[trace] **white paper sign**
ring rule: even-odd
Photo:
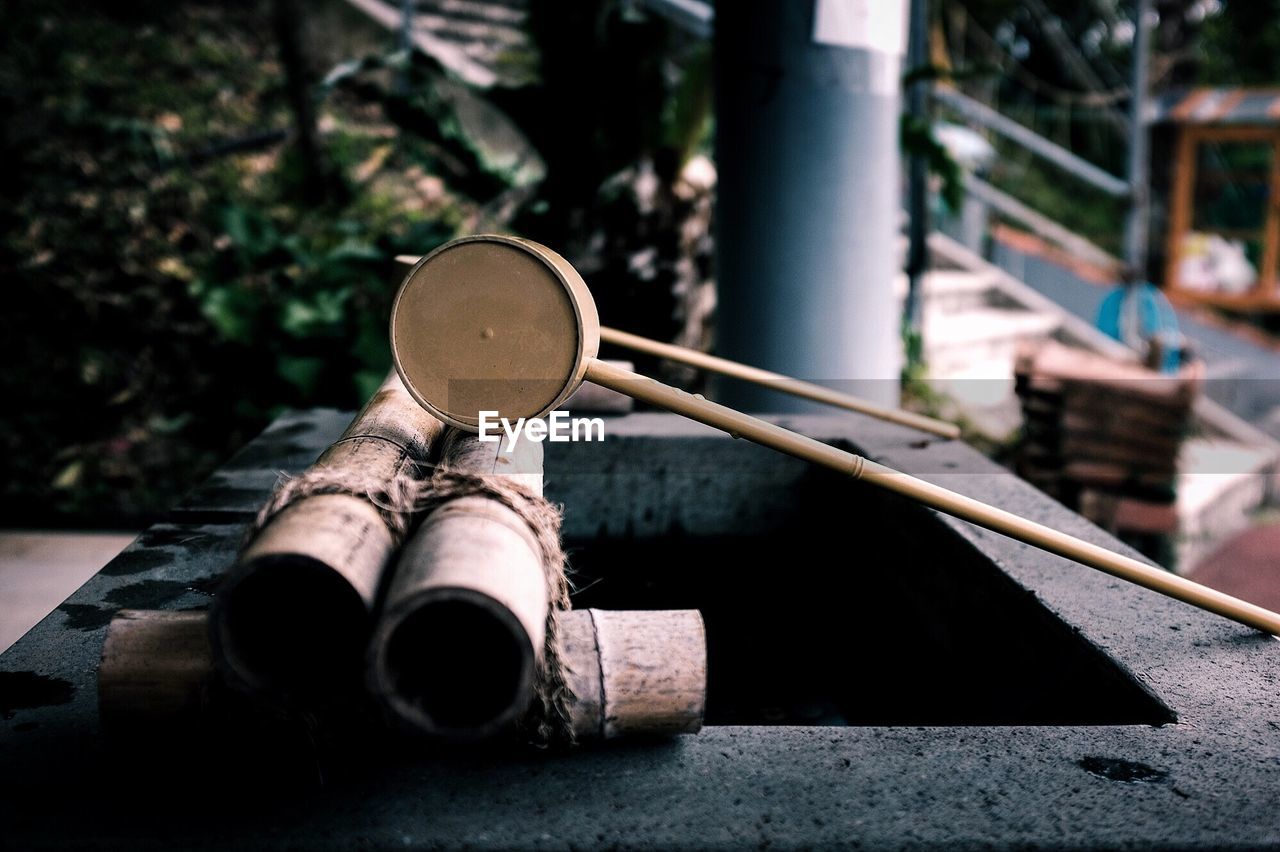
[[[906,49],[907,17],[909,3],[905,0],[815,0],[813,40],[817,43],[870,50],[904,56]]]

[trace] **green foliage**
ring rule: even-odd
[[[200,311],[217,333],[231,358],[274,366],[274,380],[247,389],[241,400],[268,409],[280,404],[353,406],[363,399],[361,392],[381,381],[390,364],[384,325],[397,278],[396,253],[424,253],[454,235],[451,226],[426,219],[398,234],[357,207],[350,218],[319,217],[278,221],[261,209],[231,202],[216,211],[225,241],[187,288]]]
[[[665,146],[677,152],[678,162],[682,164],[698,152],[711,152],[713,123],[712,114],[712,51],[709,42],[691,48],[682,65],[682,70],[663,111],[662,120],[662,139]]]
[[[528,27],[540,53],[537,80],[516,90],[490,92],[488,99],[520,128],[546,164],[546,179],[539,187],[538,196],[516,213],[514,227],[536,239],[572,250],[585,236],[582,223],[596,217],[601,187],[614,176],[642,161],[655,162],[660,179],[670,180],[691,154],[708,149],[710,136],[711,84],[710,54],[705,43],[687,36],[638,4],[605,0],[567,4],[553,0],[531,0]]]
[[[999,144],[1000,155],[990,177],[992,184],[1016,197],[1021,201],[1116,256],[1123,255],[1123,237],[1126,208],[1126,201],[1107,196],[1042,160],[1009,145]]]
[[[997,105],[1000,111],[1113,174],[1124,175],[1127,142],[1114,117],[1126,114],[1132,61],[1134,2],[1070,3],[1065,0],[1045,0],[1049,23],[1030,5],[1010,0],[970,0],[939,3],[937,36],[946,43],[949,55],[974,67],[998,67],[1002,73],[967,89],[981,100]],[[1221,0],[1215,3],[1163,0],[1154,4],[1159,16],[1152,38],[1151,83],[1155,94],[1198,86],[1256,85],[1273,87],[1280,79],[1280,0]],[[991,182],[1114,254],[1120,251],[1124,204],[1001,142],[1001,157]],[[1158,158],[1151,166],[1159,184],[1167,167]],[[1060,40],[1049,37],[1055,27],[1066,37]],[[1166,201],[1157,194],[1153,200],[1157,208]],[[1168,129],[1155,127],[1157,141]],[[1163,235],[1153,234],[1153,248]]]
[[[958,213],[965,193],[963,170],[935,135],[931,118],[927,121],[904,112],[900,118],[899,145],[904,158],[924,157],[929,172],[940,180],[940,197],[950,213]],[[988,79],[999,70],[987,62],[963,67],[951,68],[926,63],[909,68],[902,78],[904,100],[910,97],[911,87],[917,83],[976,81]]]
[[[921,385],[925,383],[927,372],[924,362],[923,336],[920,330],[912,328],[908,318],[904,316],[901,325],[900,334],[903,344],[904,359],[900,377],[900,384],[904,387]]]
[[[15,119],[1,124],[0,262],[10,298],[0,320],[1,450],[12,466],[0,486],[0,501],[11,523],[48,524],[53,512],[91,523],[137,524],[143,515],[160,512],[286,407],[354,407],[371,394],[390,366],[385,321],[401,270],[394,255],[427,251],[464,229],[515,229],[560,246],[586,244],[602,184],[643,158],[660,164],[664,180],[710,142],[710,51],[636,5],[601,0],[576,5],[533,0],[530,19],[538,55],[512,53],[505,61],[524,70],[521,87],[478,95],[420,56],[394,54],[342,63],[317,91],[319,142],[339,189],[310,204],[301,159],[283,138],[292,125],[268,5],[220,2],[83,4],[68,0],[14,0],[0,5],[0,106]]]
[[[418,53],[398,52],[383,56],[372,56],[344,62],[332,69],[321,83],[321,95],[345,90],[363,101],[378,105],[386,119],[399,128],[402,143],[410,146],[424,166],[433,172],[446,176],[454,191],[484,202],[511,188],[536,183],[543,175],[541,165],[508,118],[484,99],[447,80],[436,63]],[[515,145],[501,146],[488,142],[487,135],[504,135]],[[488,134],[471,125],[487,122]],[[494,124],[502,124],[506,134],[494,133]]]
[[[964,196],[964,181],[961,167],[950,155],[946,148],[937,140],[930,123],[904,113],[900,121],[900,148],[906,157],[920,156],[925,158],[930,172],[941,179],[940,195],[951,212],[958,212]]]
[[[1280,81],[1280,13],[1280,0],[1222,0],[1220,10],[1205,19],[1201,36],[1202,46],[1199,82],[1205,85],[1250,85],[1273,86]]]
[[[455,234],[466,202],[446,193],[423,197],[421,159],[385,125],[372,124],[340,93],[326,104],[324,143],[351,190],[343,201],[313,207],[299,203],[292,159],[278,144],[230,156],[194,156],[227,141],[290,126],[266,8],[206,2],[96,9],[62,0],[19,0],[0,5],[0,101],[8,114],[24,117],[1,125],[0,259],[9,298],[0,318],[0,395],[0,450],[9,461],[0,501],[12,523],[49,524],[56,513],[90,523],[137,524],[139,515],[162,511],[286,406],[355,407],[382,381],[390,362],[384,325],[400,270],[394,254],[424,252]]]

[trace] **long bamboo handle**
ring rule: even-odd
[[[1271,611],[1082,540],[791,431],[595,359],[586,369],[587,380],[757,443],[849,475],[954,516],[1273,635],[1280,636],[1280,615]]]
[[[608,327],[600,327],[600,337],[602,341],[700,369],[738,379],[799,397],[861,413],[878,419],[903,425],[951,439],[959,438],[961,429],[954,424],[899,409],[880,406],[858,397],[836,391],[826,387],[743,364],[684,347],[659,342]]]

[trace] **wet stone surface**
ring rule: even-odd
[[[349,413],[322,411],[287,414],[214,478],[0,657],[0,849],[364,848],[948,846],[1131,847],[1280,845],[1280,642],[1077,565],[667,415],[640,414],[608,419],[604,444],[547,444],[546,490],[565,507],[565,535],[581,573],[576,606],[706,608],[712,660],[709,727],[695,737],[546,753],[508,747],[444,751],[398,742],[334,742],[301,724],[237,741],[208,734],[127,743],[103,736],[97,714],[96,670],[108,619],[121,607],[206,608],[251,516],[281,473],[302,470],[347,425]],[[784,418],[791,426],[820,439],[856,447],[875,459],[1109,547],[1122,545],[966,447],[853,416]]]

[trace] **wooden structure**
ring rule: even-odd
[[[1168,96],[1159,103],[1156,122],[1173,128],[1173,141],[1168,203],[1169,216],[1166,236],[1164,282],[1168,294],[1177,301],[1248,311],[1280,311],[1280,282],[1276,271],[1280,256],[1280,96],[1280,89],[1217,89],[1203,88]]]
[[[1198,361],[1174,375],[1158,374],[1137,365],[1122,365],[1104,357],[1049,341],[1024,346],[1015,362],[1016,388],[1024,414],[1024,437],[1015,460],[1018,474],[1074,510],[1113,533],[1135,543],[1177,532],[1176,489],[1179,456],[1184,439],[1189,431],[1203,367]]]

